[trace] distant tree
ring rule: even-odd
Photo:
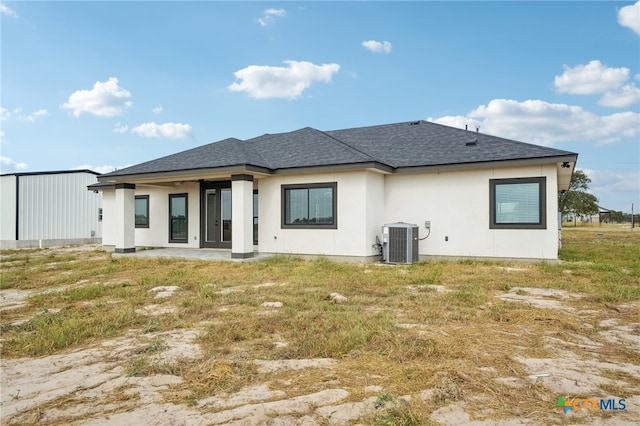
[[[599,213],[598,198],[587,192],[589,183],[591,183],[591,179],[581,170],[576,170],[573,174],[570,183],[569,190],[559,194],[559,209],[563,216],[570,213],[574,214],[574,222],[576,215],[590,215]]]

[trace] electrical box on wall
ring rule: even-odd
[[[431,222],[429,221],[425,221],[425,227],[426,229],[430,229],[431,227]]]

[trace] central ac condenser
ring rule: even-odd
[[[419,261],[418,246],[419,241],[418,234],[418,225],[399,222],[401,223],[392,223],[383,225],[382,230],[382,250],[383,260],[388,263],[397,263],[410,264]]]

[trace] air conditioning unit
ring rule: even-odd
[[[415,224],[401,223],[392,223],[383,225],[382,230],[382,250],[383,260],[388,263],[395,263],[410,264],[419,261],[418,248],[418,226]]]

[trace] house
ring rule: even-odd
[[[267,134],[249,140],[227,139],[102,175],[91,188],[102,191],[104,211],[104,244],[115,248],[116,252],[132,252],[138,246],[230,249],[232,259],[252,257],[254,252],[333,256],[364,261],[377,260],[382,225],[399,221],[419,225],[419,254],[421,258],[435,257],[557,259],[558,245],[558,191],[567,189],[577,158],[576,153],[520,142],[423,121],[417,121],[331,131],[322,131],[307,127],[287,133]]]
[[[8,249],[90,243],[101,243],[101,217],[100,216],[101,202],[100,192],[87,192],[87,186],[96,183],[99,174],[90,170],[71,170],[4,174],[0,176],[0,197],[1,201],[0,218],[0,248]]]

